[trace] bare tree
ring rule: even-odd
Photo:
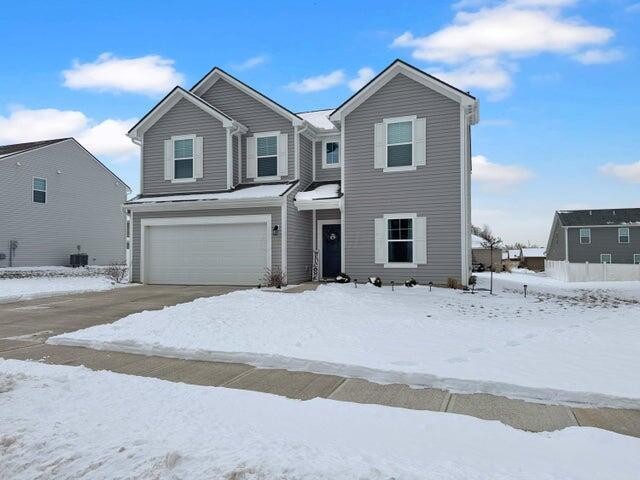
[[[472,227],[472,230],[477,229],[473,233],[483,239],[482,244],[483,248],[490,248],[490,294],[493,294],[493,274],[495,269],[494,256],[494,250],[497,249],[500,251],[500,245],[502,244],[502,240],[498,237],[493,234],[489,226],[485,224],[480,230],[478,227]]]

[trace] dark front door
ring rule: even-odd
[[[340,224],[326,224],[322,226],[322,277],[327,278],[334,278],[340,273],[341,261],[341,229]]]

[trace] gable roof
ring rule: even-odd
[[[619,209],[597,209],[585,210],[557,211],[557,216],[562,226],[602,226],[613,225],[640,224],[640,208],[623,208]]]
[[[68,140],[71,138],[70,137],[63,138],[47,140],[22,143],[0,146],[0,158],[46,146]]]
[[[39,141],[10,145],[0,146],[0,161],[8,157],[25,153],[37,149],[47,147],[54,144],[69,141],[73,142],[83,150],[111,175],[126,188],[127,192],[131,192],[131,188],[120,178],[103,163],[89,151],[79,142],[74,137],[69,137],[65,138]]]
[[[323,110],[318,110],[303,112],[298,112],[297,115],[306,121],[314,127],[319,130],[323,132],[336,131],[337,133],[337,128],[329,119],[330,114],[335,110],[333,109],[321,109]]]
[[[200,96],[207,90],[220,78],[221,78],[286,118],[290,120],[295,124],[302,124],[303,119],[299,116],[285,107],[238,79],[218,67],[214,67],[200,80],[189,90],[194,94]]]
[[[400,59],[396,59],[382,71],[333,111],[329,118],[333,121],[340,121],[341,116],[348,114],[392,79],[399,73],[401,73],[435,91],[442,94],[455,101],[464,105],[472,108],[475,115],[473,119],[477,123],[477,100],[474,96],[455,87],[442,80],[423,71]]]
[[[171,108],[182,99],[189,101],[194,105],[200,108],[222,122],[224,127],[237,126],[244,130],[247,129],[243,125],[236,121],[226,114],[201,98],[186,90],[179,86],[177,86],[172,90],[137,123],[133,126],[127,134],[131,138],[140,138],[143,133],[160,119]]]

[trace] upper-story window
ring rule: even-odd
[[[270,177],[277,176],[278,170],[278,137],[276,134],[271,136],[261,136],[256,139],[257,145],[257,177]]]
[[[322,164],[323,168],[332,168],[340,166],[340,148],[339,139],[329,138],[322,141],[323,148],[322,159]]]
[[[387,124],[387,167],[404,167],[413,165],[413,121],[394,121]]]
[[[426,118],[418,118],[414,115],[404,117],[386,118],[380,123],[375,124],[374,139],[374,168],[381,168],[385,172],[392,172],[416,170],[417,167],[426,165]]]
[[[33,178],[33,192],[32,199],[34,203],[46,203],[47,189],[47,180],[44,178]]]
[[[190,138],[186,139],[174,139],[174,179],[189,179],[193,178],[193,145],[194,139]]]
[[[590,244],[591,242],[591,230],[588,228],[581,228],[579,231],[579,240],[580,244]]]
[[[628,244],[630,241],[630,231],[628,227],[620,227],[622,228],[618,228],[618,243],[623,244]]]
[[[203,177],[203,138],[195,135],[177,135],[165,141],[165,179],[174,183],[191,182]]]

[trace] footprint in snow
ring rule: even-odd
[[[468,362],[468,358],[464,357],[455,357],[447,359],[447,362],[452,363],[463,363]]]
[[[511,347],[515,347],[521,345],[520,342],[514,341],[509,341],[504,345]]]

